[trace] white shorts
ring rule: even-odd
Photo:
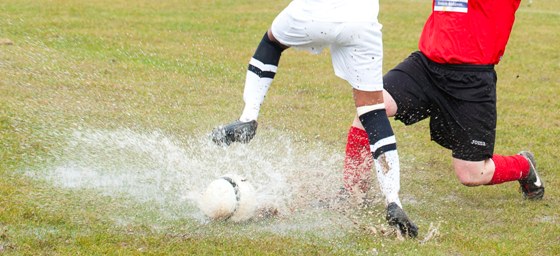
[[[321,52],[323,48],[330,47],[333,66],[336,75],[350,83],[353,88],[364,91],[379,91],[383,89],[382,70],[382,64],[383,54],[381,26],[377,21],[371,22],[327,22],[314,20],[312,15],[299,15],[301,10],[292,10],[291,4],[279,14],[274,20],[271,27],[272,34],[281,44],[292,47],[309,51],[316,54]]]

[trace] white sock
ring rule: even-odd
[[[394,202],[402,208],[402,205],[399,199],[400,181],[400,170],[399,159],[398,155],[397,150],[392,150],[382,154],[376,159],[374,161],[376,167],[377,173],[377,178],[382,192],[385,196],[387,205]]]
[[[272,78],[266,77],[260,77],[252,71],[247,71],[246,77],[243,97],[245,104],[245,106],[240,118],[240,122],[241,121],[245,122],[253,120],[257,120],[260,111],[260,107],[264,100],[266,94],[273,80]],[[253,58],[250,62],[250,64],[255,66],[264,71],[276,72],[277,67],[273,65],[267,65]]]

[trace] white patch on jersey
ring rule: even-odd
[[[434,5],[434,11],[452,12],[456,12],[467,13],[468,9],[468,0],[435,0]]]

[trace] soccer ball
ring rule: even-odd
[[[211,220],[240,222],[248,220],[254,216],[257,208],[256,192],[253,186],[244,178],[238,175],[232,174],[227,174],[211,182],[206,189],[199,202],[199,207],[204,214]]]

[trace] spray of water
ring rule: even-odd
[[[91,190],[108,197],[123,198],[142,207],[131,207],[132,213],[122,213],[114,217],[116,224],[125,225],[135,222],[155,228],[166,229],[166,223],[185,220],[199,226],[211,226],[197,207],[201,194],[210,182],[225,174],[232,173],[246,177],[256,189],[259,208],[266,209],[268,214],[260,215],[249,224],[244,224],[242,228],[285,234],[313,233],[317,235],[333,237],[344,233],[355,221],[339,211],[333,211],[332,203],[342,184],[342,152],[333,152],[320,144],[307,142],[278,131],[262,131],[250,144],[235,144],[225,147],[214,145],[206,135],[177,137],[157,131],[146,133],[127,129],[113,130],[97,130],[88,129],[73,131],[55,165],[43,172],[34,172],[56,186],[70,189]]]

